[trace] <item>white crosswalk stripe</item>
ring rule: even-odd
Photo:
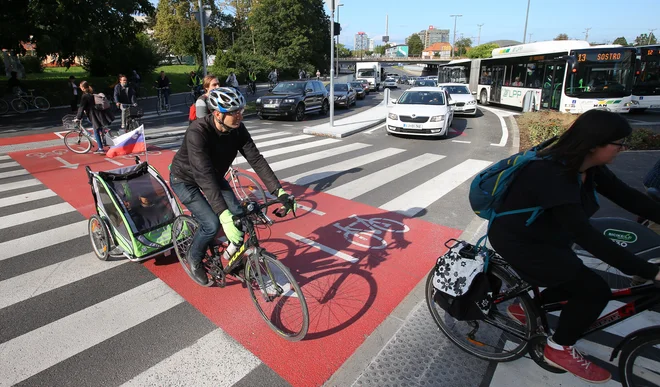
[[[492,163],[485,161],[469,159],[414,188],[402,195],[380,206],[382,209],[394,211],[401,213],[407,216],[414,216],[425,208],[445,195],[463,183],[483,169]],[[409,207],[414,204],[414,207]]]
[[[170,287],[144,267],[123,259],[100,261],[93,252],[88,234],[88,221],[70,204],[65,202],[7,154],[0,157],[0,387],[21,383],[35,385],[59,385],[48,380],[47,372],[60,373],[61,381],[80,372],[113,372],[118,375],[111,383],[126,386],[175,385],[219,386],[252,383],[266,370],[273,373],[260,359],[207,319]],[[381,144],[311,136],[265,121],[264,127],[249,129],[257,146],[281,180],[300,185],[329,182],[327,187],[310,187],[334,196],[414,217],[424,209],[444,209],[445,199],[465,201],[465,190],[473,176],[494,161],[472,159],[467,156],[434,153],[435,148],[420,155],[389,143]],[[102,369],[88,370],[78,363],[88,357],[107,356],[106,344],[132,339],[140,327],[150,323],[158,324],[162,320],[175,319],[182,325],[176,330],[188,332],[175,342],[162,343],[167,337],[155,331],[152,341],[115,349],[118,354],[139,350],[143,345],[158,358],[138,371],[121,372],[123,364],[107,362]],[[351,249],[320,241],[299,229],[285,234],[288,241],[342,262],[355,264],[360,261]],[[604,331],[611,336],[622,337],[642,327],[660,324],[660,313],[646,312]],[[148,144],[177,151],[186,128],[174,126],[147,131],[148,136],[176,132],[177,136],[152,139]],[[516,368],[522,364],[531,369],[535,366],[514,362],[498,365],[493,380],[509,385],[521,379],[511,372],[530,373]],[[595,341],[582,341],[580,345],[600,358],[611,351],[611,347]],[[300,201],[311,217],[331,217],[333,209]],[[203,331],[188,319],[179,317],[185,307],[205,322]],[[91,385],[111,382],[100,377],[86,380]],[[245,158],[237,157],[234,164],[248,169]],[[113,288],[129,284],[111,294],[104,293],[105,287]],[[88,189],[80,195],[89,195],[89,206],[94,204]],[[612,302],[606,312],[623,304]],[[565,378],[567,385],[576,378]]]

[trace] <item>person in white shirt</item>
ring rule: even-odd
[[[232,87],[238,91],[239,85],[239,84],[233,71],[230,74],[225,81],[226,85]]]

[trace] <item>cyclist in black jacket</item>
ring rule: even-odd
[[[575,242],[599,259],[629,275],[636,275],[648,280],[660,280],[659,267],[639,258],[611,240],[591,226],[589,219],[599,208],[597,192],[627,210],[655,221],[660,221],[660,204],[621,181],[607,167],[625,147],[625,140],[632,130],[627,120],[618,114],[600,110],[590,110],[580,116],[555,144],[538,154],[545,159],[530,162],[513,181],[498,212],[541,206],[544,210],[540,216],[530,224],[526,224],[530,214],[522,213],[496,218],[490,226],[489,236],[492,246],[516,271],[525,280],[533,285],[547,288],[541,294],[542,302],[548,303],[566,300],[553,335],[549,338],[543,354],[547,362],[596,384],[611,379],[608,371],[586,360],[574,346],[577,340],[599,316],[612,296],[608,283],[595,272],[586,267],[571,248]],[[524,326],[527,322],[524,311],[519,303],[507,307],[508,314]]]
[[[174,157],[170,173],[170,185],[180,200],[199,222],[200,226],[195,235],[188,253],[188,259],[191,264],[193,274],[202,284],[208,280],[204,267],[201,263],[206,249],[215,236],[221,225],[228,240],[235,245],[240,245],[243,241],[243,232],[234,226],[233,215],[240,215],[241,210],[239,202],[224,176],[239,152],[245,157],[270,192],[279,198],[283,205],[285,214],[295,209],[295,201],[289,201],[289,195],[282,188],[276,176],[265,159],[260,153],[242,121],[242,116],[246,102],[241,93],[231,88],[223,88],[211,90],[207,102],[213,113],[197,119],[191,123],[187,130],[181,147]]]

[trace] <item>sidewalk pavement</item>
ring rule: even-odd
[[[346,137],[366,129],[382,123],[386,120],[390,91],[389,89],[384,89],[384,100],[378,105],[364,111],[336,121],[334,122],[334,126],[330,126],[329,122],[303,129],[303,133],[321,136],[339,138]]]

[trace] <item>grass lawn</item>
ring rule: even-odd
[[[77,66],[70,67],[68,71],[65,67],[49,67],[45,69],[43,73],[35,74],[27,74],[27,78],[20,81],[28,89],[35,89],[36,94],[45,96],[50,102],[52,106],[59,106],[68,104],[69,97],[71,92],[67,83],[69,76],[74,75],[77,83],[83,80],[88,81],[97,92],[104,92],[109,97],[112,93],[112,89],[117,81],[116,76],[102,77],[90,77],[88,73],[82,67]],[[185,92],[190,90],[186,85],[188,82],[188,75],[190,71],[196,70],[197,66],[191,65],[167,65],[158,67],[153,73],[148,75],[140,74],[142,81],[142,86],[146,88],[149,95],[155,95],[155,90],[150,87],[159,75],[160,71],[165,71],[172,84],[172,93]]]

